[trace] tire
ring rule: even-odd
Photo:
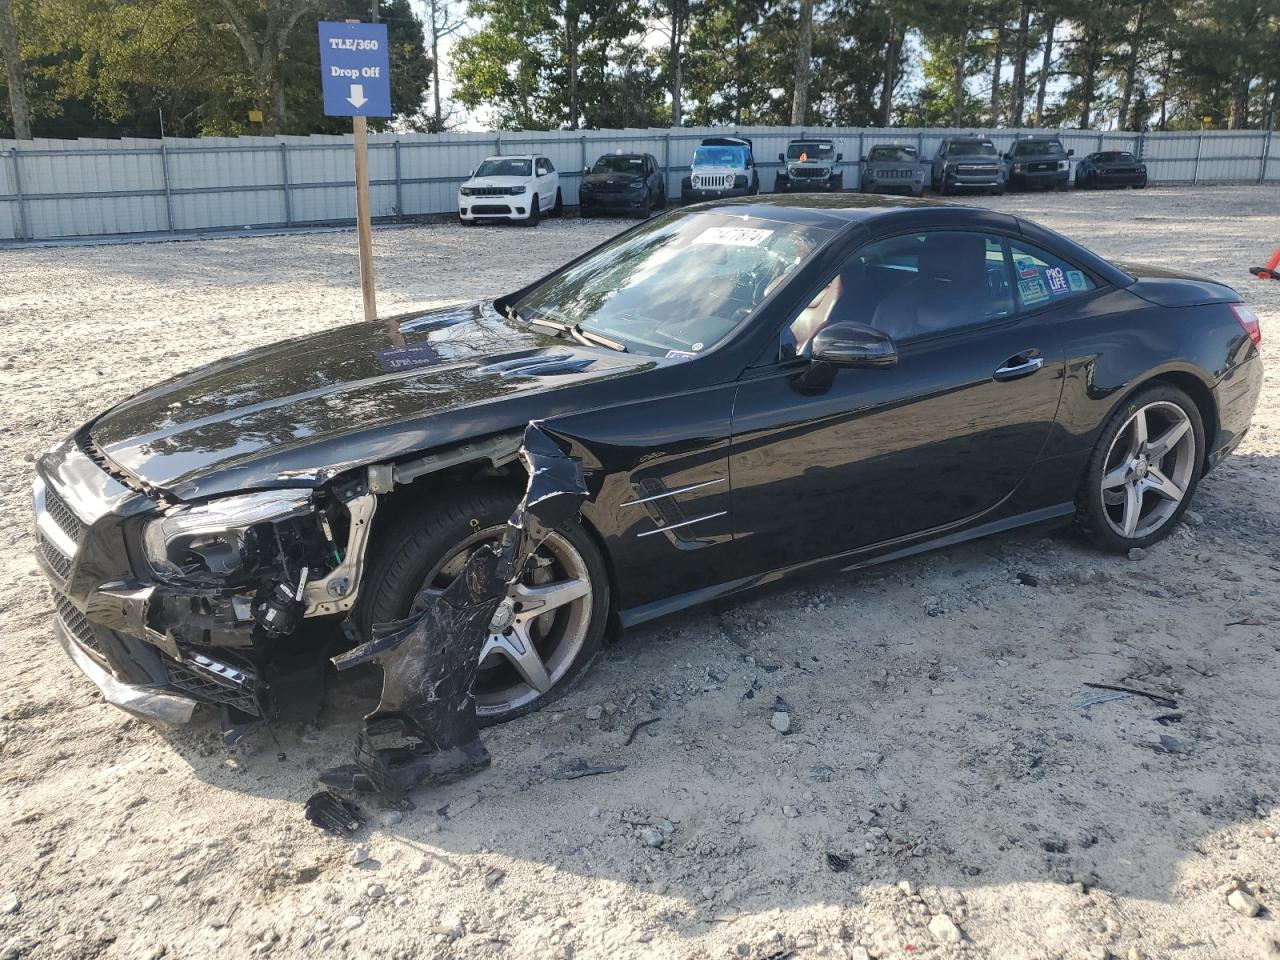
[[[836,192],[843,192],[844,188],[843,183],[843,174],[835,176],[833,190]]]
[[[533,227],[537,226],[541,219],[540,206],[540,201],[536,193],[533,197],[529,215],[525,222],[526,226]]]
[[[550,215],[555,218],[559,218],[563,216],[563,202],[561,189],[557,188],[553,209]]]
[[[653,208],[653,199],[650,191],[646,188],[645,202],[641,208],[637,210],[635,215],[639,219],[647,219]]]
[[[949,195],[950,191],[945,180],[941,180],[937,188],[937,191],[940,195],[945,196]]]
[[[1076,500],[1076,523],[1095,544],[1106,549],[1121,552],[1154,544],[1169,534],[1192,500],[1202,471],[1205,447],[1203,420],[1197,407],[1187,394],[1172,385],[1157,382],[1140,389],[1117,408],[1104,427],[1088,463]],[[1146,444],[1139,444],[1140,432],[1135,429],[1135,420],[1140,416],[1146,425]],[[1157,442],[1172,435],[1175,427],[1182,431],[1159,453]]]
[[[604,561],[589,532],[577,521],[563,534],[552,534],[538,556],[553,557],[561,550],[568,567],[561,569],[559,560],[530,574],[555,581],[565,570],[585,577],[592,592],[529,622],[529,631],[544,630],[537,649],[544,650],[546,671],[552,685],[539,695],[516,671],[512,661],[497,652],[491,654],[475,683],[477,709],[483,724],[498,723],[521,716],[559,699],[598,655],[606,631],[610,604],[608,576]],[[447,584],[454,569],[440,570],[441,564],[462,548],[474,549],[487,533],[500,535],[518,496],[513,488],[489,484],[460,492],[397,516],[394,536],[381,543],[370,569],[358,622],[363,637],[369,637],[372,624],[409,617],[429,575],[437,587]],[[466,559],[454,560],[459,567]]]
[[[1004,196],[1006,189],[1004,185],[1002,185],[991,189],[991,196]]]
[[[667,194],[667,190],[665,182],[657,197],[657,204],[656,209],[661,211],[666,209],[668,200]]]

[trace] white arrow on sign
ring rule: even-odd
[[[352,84],[350,87],[350,95],[346,99],[357,109],[369,101],[363,94],[363,86],[360,84]]]

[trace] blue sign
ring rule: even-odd
[[[318,24],[324,107],[326,116],[357,116],[392,117],[387,25],[380,23],[322,22]]]

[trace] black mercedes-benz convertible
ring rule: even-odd
[[[319,690],[327,657],[367,638],[374,624],[405,618],[440,594],[477,546],[498,536],[527,482],[518,452],[526,423],[540,420],[582,467],[590,494],[579,522],[549,536],[493,617],[474,690],[481,716],[507,719],[554,697],[593,658],[610,626],[625,628],[722,596],[817,569],[847,570],[1019,527],[1075,523],[1101,547],[1118,551],[1153,544],[1174,528],[1203,475],[1241,443],[1262,382],[1258,321],[1229,286],[1158,269],[1110,263],[1054,232],[1007,214],[935,202],[837,195],[745,198],[684,208],[634,226],[531,285],[487,301],[332,329],[222,360],[144,391],[95,418],[39,460],[34,485],[38,556],[52,586],[59,641],[112,702],[142,714],[183,722],[198,701],[220,705],[231,724],[278,715],[294,699]]]

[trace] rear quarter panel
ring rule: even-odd
[[[1049,449],[1061,454],[1088,453],[1112,411],[1134,390],[1161,375],[1184,383],[1202,405],[1206,396],[1212,408],[1206,418],[1206,430],[1215,435],[1220,427],[1215,390],[1220,384],[1231,384],[1235,409],[1253,384],[1256,398],[1256,376],[1249,375],[1249,364],[1257,360],[1258,353],[1226,303],[1162,307],[1122,289],[1106,292],[1089,303],[1089,308],[1064,322],[1063,339],[1066,350],[1066,380],[1059,415]],[[1208,437],[1209,450],[1217,449],[1220,437]]]

